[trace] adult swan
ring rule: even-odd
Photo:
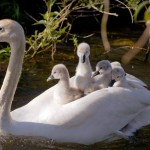
[[[11,47],[11,53],[10,60],[4,81],[1,88],[0,95],[0,134],[24,135],[29,136],[40,136],[47,137],[54,140],[64,142],[74,142],[86,144],[90,144],[107,139],[109,136],[122,128],[135,117],[138,112],[143,109],[150,105],[150,92],[147,90],[136,89],[132,90],[121,88],[116,87],[104,89],[95,92],[77,100],[64,105],[54,105],[50,103],[49,111],[45,105],[39,105],[42,101],[48,104],[48,101],[53,101],[52,93],[55,88],[55,86],[49,89],[45,92],[36,98],[25,107],[19,109],[15,112],[19,115],[19,111],[22,117],[22,122],[20,117],[16,118],[15,113],[10,114],[11,105],[20,75],[22,66],[25,47],[25,39],[24,32],[21,26],[17,22],[7,19],[3,19],[5,20],[0,20],[0,42],[8,42]],[[25,121],[24,118],[23,113],[28,113],[28,121]],[[34,114],[35,109],[39,111],[39,114]],[[37,109],[40,107],[45,107],[42,109]],[[33,115],[35,116],[31,115],[33,110]],[[23,111],[21,114],[21,110]]]

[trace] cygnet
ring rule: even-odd
[[[77,54],[79,58],[79,60],[78,64],[76,68],[76,71],[73,83],[73,87],[74,87],[84,92],[85,88],[86,88],[93,83],[93,79],[91,78],[92,70],[92,69],[89,58],[90,52],[90,48],[89,44],[88,44],[84,42],[83,42],[79,44],[77,48]]]
[[[96,71],[92,74],[92,78],[94,78],[96,83],[99,84],[99,89],[106,88],[108,87],[111,80],[111,75],[112,67],[109,61],[107,60],[101,60],[103,61],[99,61],[96,66]]]
[[[145,87],[143,88],[147,87],[147,84],[146,84],[141,80],[134,76],[130,74],[126,73],[126,79],[128,82],[128,83],[132,85],[133,82],[135,84],[132,86],[141,88],[142,86],[142,88]],[[112,62],[111,63],[112,69],[116,67],[121,67],[123,70],[123,68],[120,62],[116,61]]]
[[[116,67],[112,69],[112,79],[110,85],[110,86],[117,87],[130,87],[126,79],[126,74],[123,68],[119,67]]]
[[[66,104],[70,102],[80,98],[83,95],[82,92],[76,89],[71,87],[70,84],[69,80],[70,76],[68,70],[65,65],[61,64],[58,64],[54,66],[51,72],[51,74],[48,78],[47,81],[49,81],[53,79],[59,79],[59,80],[58,84],[57,84],[53,94],[55,103],[60,104]]]
[[[116,67],[112,69],[112,80],[110,84],[112,86],[113,85],[115,87],[119,87],[134,88],[144,88],[145,90],[145,87],[144,87],[133,80],[132,81],[128,81],[126,78],[126,74],[123,68],[121,67]]]

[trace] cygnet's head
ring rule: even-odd
[[[48,78],[47,81],[49,81],[53,79],[69,79],[70,75],[69,77],[69,73],[68,70],[65,65],[61,64],[58,64],[54,66],[51,72],[51,74]]]
[[[116,67],[112,69],[112,80],[115,80],[115,82],[120,81],[125,78],[126,74],[123,68],[119,67]]]
[[[100,74],[103,75],[111,73],[112,69],[112,67],[109,61],[107,60],[101,60],[103,61],[99,61],[96,66],[96,70],[93,74],[92,77],[93,77]]]
[[[80,43],[77,48],[77,54],[82,63],[85,63],[86,59],[89,57],[90,53],[90,48],[89,44],[82,42],[84,43]]]
[[[21,40],[23,40],[22,42],[24,42],[25,43],[24,31],[21,25],[15,21],[10,19],[2,19],[4,20],[0,20],[0,42],[7,42],[11,44],[11,43],[14,44],[14,42],[17,42],[17,44],[21,43],[21,44],[24,44],[22,43],[21,42]]]
[[[120,62],[116,61],[112,62],[111,63],[112,68],[117,67],[121,67],[121,66]]]

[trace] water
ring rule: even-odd
[[[57,83],[57,81],[46,82],[47,77],[50,75],[51,70],[54,65],[60,63],[64,63],[67,67],[72,77],[74,75],[76,66],[78,61],[76,54],[73,50],[73,47],[69,45],[59,45],[58,50],[55,56],[55,60],[56,61],[52,62],[49,54],[41,55],[36,58],[27,60],[24,63],[22,75],[16,92],[12,107],[12,110],[25,104],[38,95],[53,85]],[[113,142],[108,143],[102,142],[87,146],[86,145],[69,143],[57,143],[54,141],[45,138],[39,137],[32,137],[2,136],[0,138],[0,149],[7,150],[47,150],[52,149],[57,150],[72,150],[76,149],[91,150],[126,150],[124,149],[133,150],[148,150],[150,146],[150,125],[141,129],[135,138],[130,141],[127,141],[123,139]],[[136,40],[139,35],[136,31],[136,33],[130,34],[130,39],[128,34],[124,34],[110,33],[109,35],[110,43],[112,47],[112,51],[107,57],[104,53],[100,35],[98,34],[87,39],[79,38],[79,42],[85,41],[89,43],[91,47],[91,51],[90,60],[94,70],[97,61],[104,59],[108,59],[111,61],[120,61],[122,55],[129,49],[123,46],[131,46]],[[150,74],[149,61],[145,65],[144,61],[145,55],[145,51],[141,51],[141,53],[136,56],[133,61],[132,61],[127,65],[123,65],[126,72],[136,76],[145,82],[150,88]],[[4,68],[1,68],[0,81],[1,83],[4,75],[4,71],[6,68],[3,63]],[[121,46],[123,48],[117,48]]]

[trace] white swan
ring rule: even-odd
[[[60,79],[53,93],[53,99],[54,103],[59,104],[65,104],[77,99],[81,98],[83,94],[82,92],[76,89],[71,87],[70,85],[70,81],[69,80],[70,76],[68,70],[65,65],[61,64],[58,64],[54,66],[51,72],[51,75],[48,77],[47,81],[49,81],[53,79]]]
[[[130,136],[134,136],[134,133],[141,128],[150,124],[150,114],[149,116],[150,112],[150,107],[148,107],[144,109],[138,113],[134,119],[131,119],[133,120],[129,122],[125,127],[121,129],[121,131],[123,134],[124,135],[130,137]]]
[[[127,124],[143,109],[150,106],[150,91],[141,89],[137,89],[131,90],[118,87],[109,88],[96,91],[84,97],[77,100],[64,105],[55,106],[50,104],[53,99],[53,92],[57,86],[52,87],[37,97],[26,105],[14,111],[10,115],[10,109],[11,105],[20,75],[22,66],[24,50],[25,50],[25,39],[23,30],[21,26],[16,22],[8,19],[3,19],[5,20],[0,20],[0,42],[9,42],[12,50],[10,60],[5,78],[1,88],[0,95],[0,134],[26,135],[27,136],[40,136],[47,137],[53,139],[57,141],[66,142],[73,142],[86,144],[90,144],[107,139],[110,135],[117,131],[121,129]]]

